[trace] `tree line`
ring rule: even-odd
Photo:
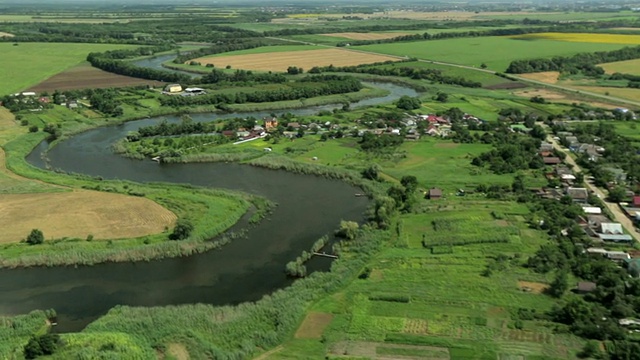
[[[280,88],[271,90],[259,90],[251,92],[223,93],[184,97],[185,96],[168,96],[160,98],[162,105],[167,106],[205,105],[228,104],[240,104],[250,102],[256,103],[303,99],[335,94],[341,94],[345,93],[356,92],[362,89],[362,85],[359,80],[351,77],[334,78],[334,80],[324,80],[325,78],[321,76],[319,77],[311,77],[302,81],[291,83],[284,85]]]
[[[569,57],[556,56],[552,58],[542,58],[512,61],[505,72],[515,74],[549,71],[556,71],[573,74],[584,73],[587,75],[599,75],[604,74],[604,70],[595,64],[635,59],[640,58],[640,46],[635,47],[626,47],[618,50],[589,53],[582,53]]]
[[[190,51],[179,55],[172,61],[177,64],[182,64],[190,60],[205,56],[222,53],[241,50],[256,48],[265,46],[286,44],[290,45],[293,43],[282,41],[282,40],[258,38],[253,37],[251,38],[235,38],[222,40],[212,46]]]
[[[313,67],[308,72],[314,74],[325,72],[340,72],[361,73],[385,76],[408,77],[412,79],[422,80],[426,80],[442,84],[457,85],[465,87],[477,88],[483,86],[480,82],[468,80],[463,77],[458,77],[443,75],[441,70],[435,69],[424,69],[408,67],[396,67],[393,61],[381,62],[383,63],[366,64],[354,66],[338,67],[331,65],[323,67]],[[415,59],[408,59],[403,62],[408,62],[415,61]],[[380,65],[391,65],[386,68]]]

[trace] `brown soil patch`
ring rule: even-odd
[[[164,231],[165,227],[171,227],[176,219],[176,215],[149,199],[110,193],[83,190],[79,191],[56,193],[24,194],[12,194],[0,195],[0,228],[3,232],[0,243],[16,242],[25,238],[31,230],[36,228],[42,230],[46,239],[56,239],[65,237],[78,238],[85,238],[91,233],[95,239],[112,239],[137,237]]]
[[[316,66],[349,66],[379,62],[390,61],[388,60],[397,61],[396,57],[355,52],[339,49],[323,49],[319,50],[313,50],[280,52],[214,57],[205,57],[192,60],[199,62],[204,66],[207,64],[214,64],[218,67],[224,67],[231,64],[231,68],[262,71],[286,71],[289,66],[296,66],[301,67],[306,70]]]
[[[520,281],[518,281],[518,285],[521,290],[526,291],[528,290],[529,292],[537,294],[543,293],[544,291],[548,286],[547,284],[540,283],[536,282]]]
[[[303,322],[296,332],[295,334],[295,338],[312,339],[320,339],[323,333],[325,328],[329,325],[333,318],[333,314],[310,312],[305,318]]]
[[[13,37],[16,35],[10,34],[12,33],[0,32],[0,37]]]
[[[547,83],[553,84],[557,83],[560,73],[556,71],[551,71],[547,72],[541,72],[535,73],[519,74],[518,76],[528,79],[539,81]]]
[[[547,100],[556,100],[565,99],[566,95],[561,93],[548,90],[540,89],[533,89],[531,90],[523,90],[514,92],[515,95],[529,98],[539,96]]]
[[[436,148],[450,149],[459,147],[459,144],[455,143],[438,143],[433,146]]]
[[[632,31],[640,31],[640,28],[626,27],[614,27],[616,28],[611,28],[611,30],[615,30]]]
[[[495,220],[495,224],[500,227],[505,227],[509,226],[509,224],[507,220]]]
[[[487,86],[483,87],[486,89],[493,90],[504,90],[517,89],[526,88],[529,86],[527,85],[519,82],[515,82],[514,81],[510,82],[508,82]]]
[[[405,359],[418,359],[441,360],[446,360],[450,359],[449,349],[444,347],[425,346],[417,345],[409,345],[388,343],[359,341],[341,341],[331,346],[329,353],[336,356],[357,357],[361,357],[378,360]],[[422,351],[426,354],[422,356],[417,356],[395,355],[387,353],[379,353],[381,349],[405,349]]]
[[[185,346],[181,344],[177,343],[171,343],[170,345],[169,343],[167,350],[167,354],[178,360],[187,360],[190,358],[189,353]]]
[[[382,270],[377,269],[373,269],[369,277],[371,280],[380,281],[384,279],[384,274],[382,271]]]
[[[163,86],[162,82],[148,80],[119,75],[107,72],[93,67],[88,64],[82,64],[77,66],[56,75],[30,88],[29,91],[42,92],[46,91],[48,92],[80,89],[91,88],[101,88],[120,87],[144,85],[159,86]]]
[[[336,33],[322,34],[320,35],[328,36],[345,38],[355,40],[374,40],[389,39],[407,35],[412,35],[413,33],[400,32],[388,33],[366,33],[346,32],[341,33]]]

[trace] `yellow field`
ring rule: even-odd
[[[560,74],[559,72],[555,71],[547,71],[549,72],[527,73],[523,74],[519,74],[520,77],[529,79],[543,82],[553,84],[557,83],[558,78]]]
[[[379,62],[399,60],[396,58],[388,56],[362,53],[346,50],[338,49],[323,49],[321,50],[310,50],[266,53],[216,57],[205,57],[192,60],[199,62],[204,66],[209,63],[214,64],[218,67],[224,67],[228,65],[235,69],[253,70],[260,71],[286,71],[289,66],[297,66],[307,70],[315,66],[349,66]]]
[[[345,38],[355,40],[376,40],[387,39],[414,34],[412,33],[399,32],[381,33],[363,33],[347,32],[342,33],[336,33],[322,34],[320,35],[328,36]]]
[[[510,36],[508,37],[515,39],[541,39],[559,41],[575,42],[596,43],[619,44],[625,44],[636,45],[640,44],[640,35],[603,34],[581,33],[538,33],[534,34],[530,34]]]
[[[640,89],[626,88],[603,87],[593,86],[573,86],[577,90],[581,90],[588,91],[605,95],[609,94],[609,95],[620,98],[636,101],[640,98]]]
[[[162,232],[167,227],[171,228],[176,219],[175,215],[149,199],[102,192],[80,190],[82,191],[33,194],[12,194],[0,195],[0,227],[2,231],[0,243],[15,242],[25,238],[33,228],[42,230],[46,239],[69,237],[86,238],[90,233],[97,239],[112,239],[136,237]]]
[[[627,74],[640,75],[640,59],[633,59],[631,60],[623,61],[600,64],[597,65],[604,69],[607,74],[612,74],[616,72]]]
[[[0,37],[14,37],[14,35],[9,33],[3,32],[0,31]]]

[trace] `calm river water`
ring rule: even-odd
[[[340,220],[361,220],[368,202],[366,198],[353,196],[359,190],[341,182],[313,176],[300,175],[242,165],[221,163],[165,164],[127,159],[114,154],[109,150],[112,143],[130,131],[162,120],[158,118],[135,121],[116,126],[94,129],[70,138],[48,151],[51,166],[62,170],[113,179],[124,179],[141,182],[155,181],[190,184],[239,190],[267,197],[279,205],[268,219],[249,229],[246,238],[236,240],[219,250],[188,257],[136,263],[111,263],[92,266],[12,269],[0,271],[0,314],[20,314],[36,309],[54,308],[58,314],[58,331],[77,331],[116,305],[157,306],[191,303],[228,304],[257,300],[269,293],[290,283],[283,271],[285,264],[309,248],[314,241],[335,229]],[[389,84],[372,84],[392,91],[389,96],[365,100],[352,106],[358,107],[393,101],[403,95],[416,96],[415,90]],[[224,117],[262,117],[268,113],[257,112],[231,115],[200,114],[192,116],[195,121],[206,121]],[[44,167],[40,154],[49,146],[43,143],[27,157],[33,165]],[[326,269],[329,263],[326,259],[314,259],[310,264],[310,269]],[[295,114],[311,114],[334,105],[288,111]],[[165,117],[170,121],[177,121],[177,117]]]

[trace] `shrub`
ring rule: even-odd
[[[27,236],[26,241],[28,244],[33,245],[42,244],[44,241],[44,236],[42,232],[38,229],[33,229],[29,235]]]

